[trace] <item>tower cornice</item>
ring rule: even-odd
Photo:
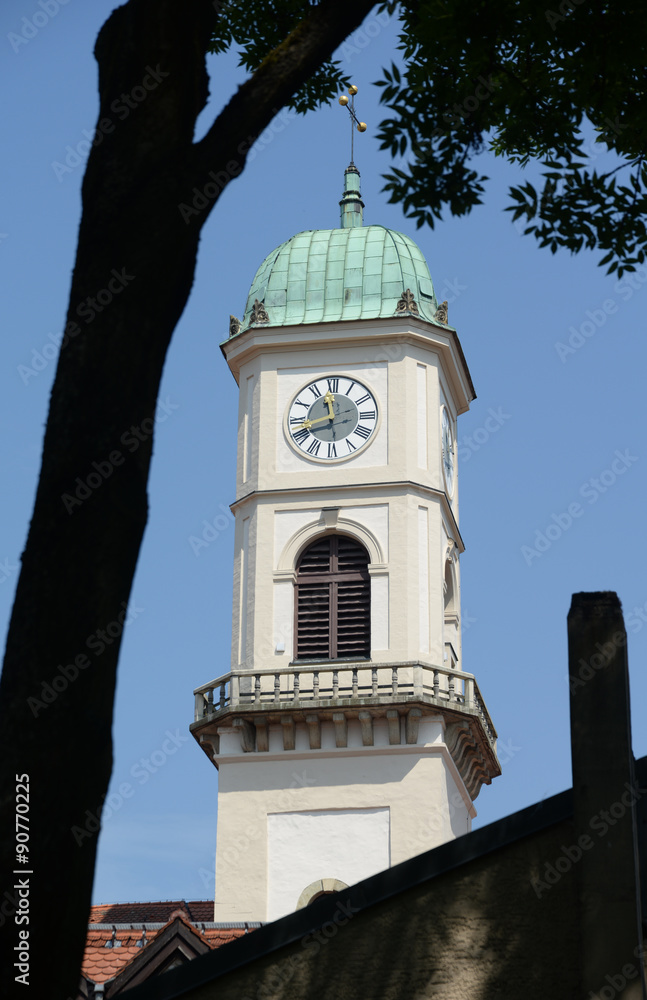
[[[451,390],[458,415],[467,411],[476,394],[458,335],[452,327],[428,322],[420,317],[395,315],[391,317],[350,321],[329,322],[294,326],[252,326],[221,344],[221,349],[238,385],[241,367],[261,355],[297,350],[303,353],[304,361],[309,352],[341,346],[345,348],[356,346],[399,344],[434,350],[438,355]]]
[[[268,500],[276,503],[283,497],[286,503],[298,497],[319,499],[340,492],[353,495],[353,502],[357,502],[357,493],[362,494],[373,501],[372,490],[378,498],[402,495],[403,492],[409,492],[413,495],[428,498],[433,497],[439,501],[443,512],[451,528],[459,553],[464,552],[465,547],[454,512],[445,492],[422,484],[407,480],[399,480],[389,481],[378,480],[361,483],[342,484],[326,486],[321,485],[302,487],[287,487],[282,489],[254,490],[235,500],[230,506],[230,510],[235,514],[255,500]]]

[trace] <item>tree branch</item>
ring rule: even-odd
[[[242,169],[250,146],[248,142],[250,135],[255,138],[272,120],[274,116],[322,62],[326,61],[349,34],[359,26],[375,4],[373,0],[359,0],[350,6],[346,0],[323,0],[268,56],[248,80],[241,86],[218,116],[205,136],[195,147],[194,164],[200,172],[205,173],[217,162],[221,167],[227,161],[234,160]]]

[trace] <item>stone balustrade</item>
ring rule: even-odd
[[[456,669],[413,662],[379,664],[368,661],[321,663],[304,662],[277,669],[231,672],[197,688],[195,692],[195,723],[232,712],[286,711],[297,708],[310,711],[325,708],[388,706],[397,703],[418,702],[456,710],[478,717],[491,748],[495,748],[497,735],[473,675]]]

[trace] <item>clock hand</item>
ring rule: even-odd
[[[334,396],[329,390],[323,398],[328,407],[329,411],[328,417],[332,422],[335,418],[335,414],[333,408]]]
[[[312,426],[321,422],[326,421],[330,419],[330,415],[328,414],[323,417],[312,420],[306,419],[303,423],[299,425],[299,430],[304,428],[308,429]]]

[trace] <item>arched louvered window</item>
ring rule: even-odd
[[[370,580],[368,570],[369,554],[361,544],[351,538],[341,535],[328,535],[309,546],[298,560],[295,604],[296,630],[296,659],[311,659],[370,658]]]

